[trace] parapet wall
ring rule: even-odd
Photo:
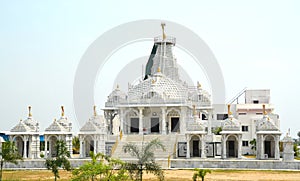
[[[199,160],[193,159],[172,159],[171,162],[170,168],[177,168],[181,169],[188,168],[204,168],[237,169],[263,169],[268,170],[272,169],[289,170],[300,170],[300,161],[295,160],[290,162],[284,162],[280,160],[228,160],[214,159],[216,160],[208,159],[203,159]],[[4,166],[5,169],[45,169],[45,159],[37,159],[33,160],[26,160],[22,161],[17,165],[10,163],[6,163]],[[71,164],[74,168],[78,167],[91,159],[70,159]],[[159,163],[164,169],[168,169],[168,159],[156,159],[157,163]],[[127,161],[132,161],[131,159]]]
[[[171,168],[215,168],[244,169],[267,169],[265,170],[273,169],[294,170],[299,170],[300,168],[300,161],[282,162],[284,161],[278,160],[211,160],[207,159],[203,160],[195,160],[181,159],[171,160]]]

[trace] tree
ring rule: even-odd
[[[197,172],[195,174],[194,172],[193,178],[192,176],[193,181],[197,181],[197,178],[201,178],[202,181],[204,181],[204,179],[207,173],[211,173],[211,170],[207,169],[201,169],[195,168],[197,169],[193,169]]]
[[[65,170],[70,171],[71,169],[71,165],[69,160],[67,159],[70,157],[70,153],[67,149],[66,144],[64,141],[60,140],[58,141],[57,141],[55,145],[56,151],[56,157],[46,159],[45,166],[46,164],[47,169],[51,169],[53,174],[54,174],[55,180],[56,181],[59,176],[59,168],[63,168]]]
[[[222,132],[222,127],[218,127],[214,129],[213,132],[215,135],[220,135],[221,130]]]
[[[252,144],[251,148],[252,150],[256,151],[256,139],[254,137],[254,139],[250,141],[251,146]]]
[[[80,148],[80,141],[78,136],[74,136],[76,137],[73,137],[72,141],[73,149],[73,153],[77,153],[78,155]]]
[[[0,181],[2,181],[2,177],[3,167],[4,163],[10,162],[11,163],[18,164],[17,160],[23,160],[22,156],[19,154],[17,149],[14,143],[9,141],[2,143],[2,150],[0,150],[0,162],[1,166],[0,171]]]
[[[297,157],[298,157],[299,152],[298,149],[298,144],[296,143],[295,142],[293,146],[294,156]]]
[[[152,140],[140,149],[139,148],[136,144],[131,143],[127,143],[127,144],[123,146],[123,152],[128,153],[132,156],[137,158],[137,162],[128,163],[124,166],[129,172],[131,179],[138,180],[142,181],[143,174],[143,170],[145,170],[147,174],[148,173],[152,173],[157,176],[160,180],[164,180],[164,175],[162,170],[160,166],[155,162],[154,153],[155,149],[161,149],[165,152],[165,148],[164,146],[158,138]]]
[[[101,153],[94,154],[94,152],[90,152],[91,160],[90,162],[86,163],[78,168],[79,169],[76,169],[72,172],[73,176],[72,180],[75,181],[91,180],[92,181],[96,180],[98,178],[101,180],[108,181],[127,180],[128,177],[124,168],[124,163],[121,161],[117,159],[113,159]]]

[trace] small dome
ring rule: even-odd
[[[224,120],[224,122],[222,126],[222,131],[239,131],[241,130],[241,126],[240,122],[231,115],[230,114],[228,118]]]
[[[93,115],[84,125],[80,130],[80,131],[85,132],[96,132],[94,131],[101,133],[99,132],[106,133],[107,131],[107,125],[105,120],[103,116],[101,115]]]
[[[122,101],[120,100],[125,100],[127,95],[122,91],[120,89],[118,85],[117,85],[116,89],[112,91],[112,92],[108,97],[107,103],[108,102],[112,102],[116,103]]]
[[[256,130],[261,131],[279,131],[278,127],[276,126],[275,125],[272,119],[266,114],[264,114],[262,119],[258,120],[257,124],[256,125]]]
[[[256,130],[261,131],[279,131],[278,127],[276,126],[275,125],[273,121],[268,115],[268,114],[265,109],[265,105],[263,105],[263,118],[257,121],[256,128]]]
[[[39,129],[39,124],[35,119],[34,121],[33,117],[28,117],[27,119],[22,122],[27,126],[30,127],[31,130],[34,131],[38,131]]]

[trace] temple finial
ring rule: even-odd
[[[94,116],[97,116],[96,106],[95,104],[93,108],[94,112]]]
[[[64,106],[61,106],[61,117],[64,117]]]
[[[157,69],[157,72],[161,72],[161,70],[159,66]]]
[[[229,103],[228,106],[228,116],[232,115],[232,112],[230,110],[231,105]]]
[[[202,86],[201,85],[198,80],[197,82],[197,88],[200,89],[201,89]]]
[[[193,104],[193,114],[194,116],[197,115],[196,108],[195,104],[194,106]]]
[[[261,105],[263,106],[263,115],[267,115],[266,108],[265,109],[265,104]]]
[[[28,112],[29,110],[28,115],[28,117],[32,117],[31,108],[31,106],[28,106]]]
[[[164,29],[164,27],[167,25],[163,22],[161,23],[162,31],[162,36],[164,41],[166,39],[166,35]]]

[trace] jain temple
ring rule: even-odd
[[[27,160],[44,160],[40,156],[42,152],[46,158],[55,156],[55,150],[54,145],[57,140],[64,140],[67,144],[68,149],[72,152],[72,138],[78,135],[80,142],[80,151],[78,156],[73,155],[71,160],[78,161],[88,159],[90,150],[96,153],[101,152],[126,161],[132,159],[130,155],[123,153],[122,148],[125,143],[132,142],[140,145],[158,137],[166,147],[166,151],[155,151],[155,158],[165,167],[181,168],[188,167],[200,167],[271,168],[299,168],[299,163],[294,160],[293,141],[288,133],[281,141],[280,121],[279,115],[274,112],[275,108],[270,102],[270,90],[266,89],[252,90],[244,89],[228,104],[213,104],[210,94],[202,88],[201,84],[193,85],[188,85],[179,75],[177,62],[172,51],[177,41],[174,37],[166,36],[164,30],[164,24],[162,23],[163,35],[158,37],[154,38],[154,44],[146,66],[143,80],[133,85],[129,85],[127,91],[118,86],[109,94],[103,110],[104,116],[98,114],[94,105],[94,114],[87,118],[85,123],[75,135],[72,131],[72,121],[67,119],[64,113],[64,107],[61,107],[61,113],[60,118],[53,120],[45,130],[39,130],[39,122],[33,118],[30,106],[28,118],[16,122],[16,125],[8,132],[3,135],[7,139],[14,141],[20,153]],[[249,142],[256,139],[256,150]],[[256,158],[248,159],[243,155],[256,155]],[[280,151],[279,142],[283,142],[283,150]],[[43,141],[44,148],[39,147]],[[285,162],[290,164],[282,164]]]

